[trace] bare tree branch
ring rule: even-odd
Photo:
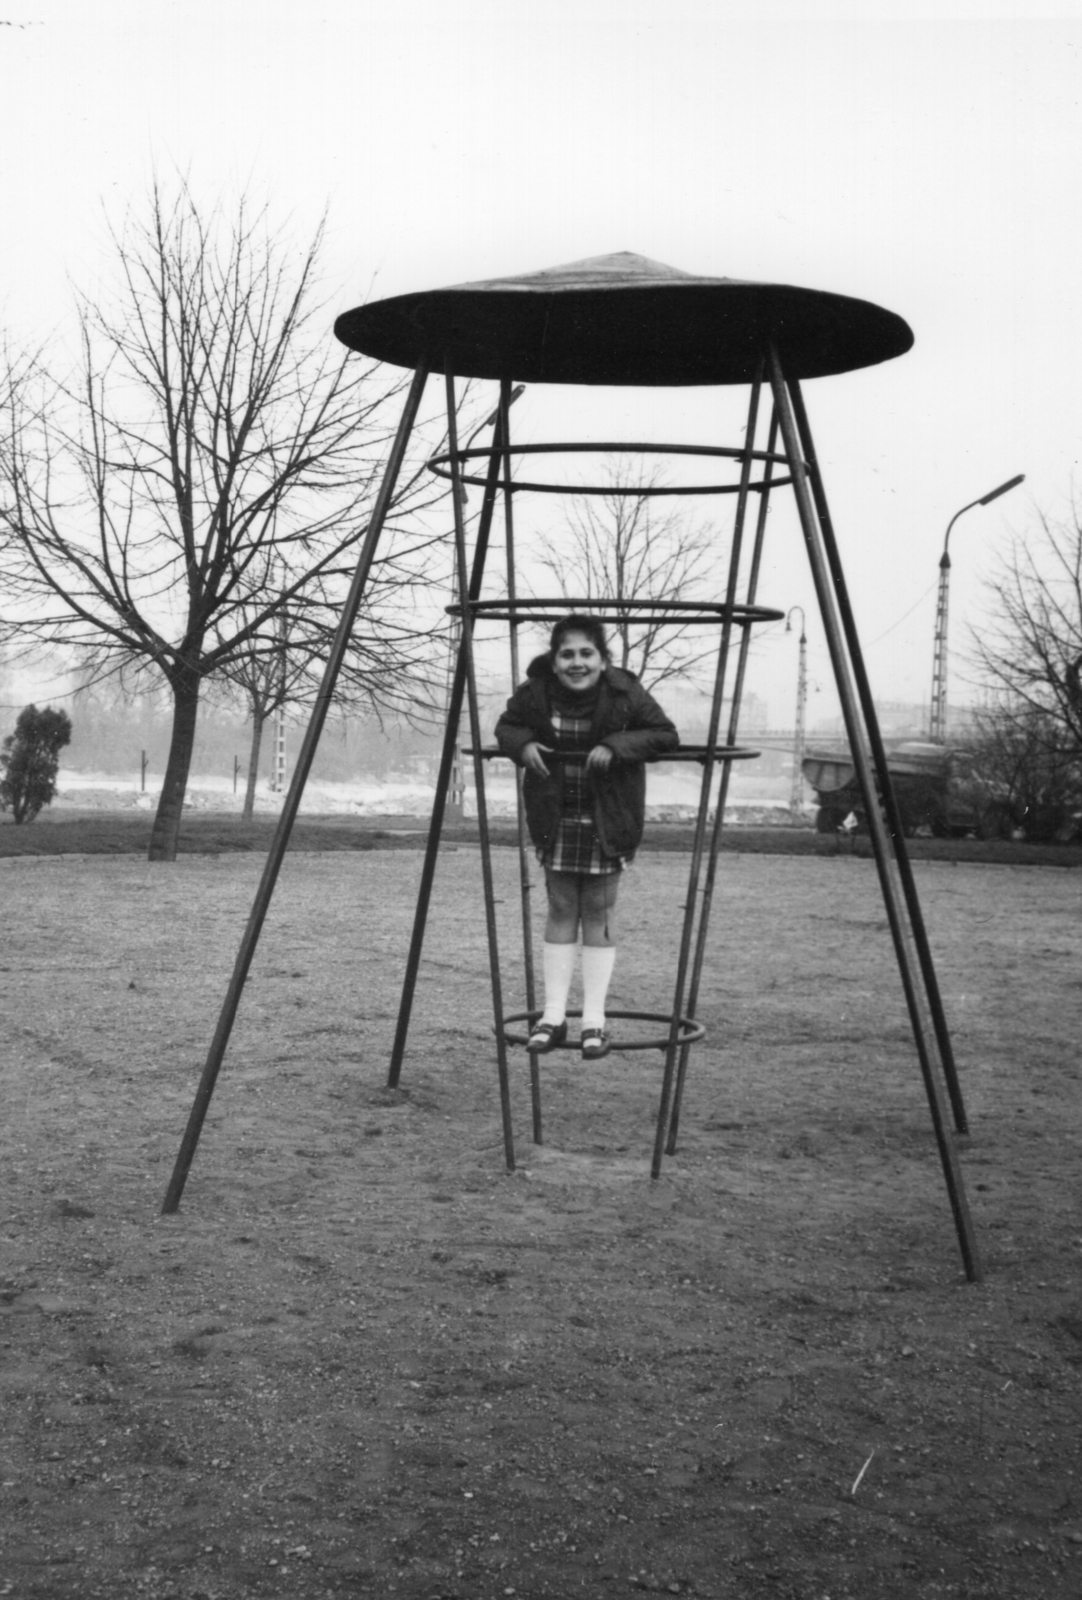
[[[990,584],[992,623],[972,634],[972,656],[987,686],[1009,702],[1025,704],[1061,727],[1082,751],[1082,695],[1079,676],[1082,671],[1082,520],[1079,507],[1074,506],[1070,522],[1056,524],[1042,514],[1037,532],[1016,542],[1000,573]]]
[[[693,680],[698,668],[716,654],[716,638],[679,621],[637,620],[632,600],[682,600],[712,598],[711,581],[724,557],[715,528],[693,522],[685,513],[657,511],[657,502],[647,493],[626,493],[632,485],[630,467],[616,459],[607,466],[612,493],[574,499],[565,533],[538,558],[538,565],[553,576],[563,594],[596,602],[605,599],[616,603],[618,620],[614,625],[617,664],[636,673],[649,689],[669,679]],[[644,489],[660,486],[663,477],[655,470],[644,480]]]
[[[1016,541],[995,579],[989,585],[992,623],[972,632],[971,656],[988,692],[988,702],[975,716],[973,731],[962,750],[977,779],[989,785],[1013,822],[1031,838],[1049,840],[1077,832],[1082,806],[1082,527],[1079,506],[1073,505],[1069,521],[1058,523],[1041,514],[1037,528]]]

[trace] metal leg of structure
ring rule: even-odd
[[[520,682],[520,664],[518,643],[516,555],[514,533],[512,474],[512,458],[509,450],[511,389],[510,379],[501,380],[500,401],[504,447],[502,462],[504,486],[505,544],[509,621],[509,645],[512,692]],[[523,793],[523,771],[516,765],[515,774],[517,831],[526,1005],[531,1014],[536,1008],[536,988],[532,923],[532,887],[529,848]],[[541,1092],[540,1057],[536,1051],[530,1051],[529,1060],[533,1143],[543,1143]]]
[[[887,781],[882,797],[895,847],[897,862],[944,1074],[953,1111],[956,1131],[962,1134],[969,1132],[966,1113],[940,990],[904,836],[904,830],[892,783]],[[837,602],[853,665],[855,681],[869,731],[869,738],[877,765],[885,770],[887,763],[867,677],[825,493],[799,385],[794,381],[789,385],[795,417],[803,449]]]
[[[715,886],[725,808],[733,763],[724,762],[722,768],[701,907],[687,1001],[687,1015],[696,1016]],[[754,605],[757,593],[768,512],[773,462],[766,461],[746,590],[746,604]],[[741,636],[726,743],[736,745],[739,729],[739,718],[751,639],[751,628],[745,628]],[[675,1154],[681,1107],[691,1048],[687,1043],[681,1047],[666,1146],[666,1154]],[[776,450],[778,426],[776,410],[771,418],[767,446],[768,458]],[[754,439],[748,439],[748,448],[754,447]]]
[[[885,825],[877,795],[893,796],[874,707],[869,697],[861,703],[853,687],[854,668],[849,656],[859,660],[859,647],[850,613],[848,631],[839,617],[837,586],[841,574],[835,545],[832,562],[828,555],[826,531],[819,521],[791,396],[777,351],[772,348],[769,355],[771,383],[802,529],[850,745],[868,821],[885,906],[893,940],[966,1275],[971,1282],[981,1279],[981,1267],[957,1153],[947,1126],[947,1117],[937,1065],[937,1036],[918,980],[921,976],[905,914],[908,910],[897,859],[905,853],[900,828],[892,842]]]
[[[448,705],[445,734],[402,991],[388,1074],[388,1086],[395,1089],[399,1085],[424,940],[451,775],[457,759],[457,743],[467,679],[466,617],[464,610],[459,619],[458,648]],[[480,596],[493,516],[499,460],[493,455],[488,471],[467,598],[474,601]]]
[[[655,1180],[660,1174],[671,1104],[692,937],[695,924],[710,794],[733,624],[731,608],[735,605],[754,444],[762,382],[761,362],[751,390],[736,508],[724,615],[707,742],[707,747],[689,875],[669,1035],[661,1089],[651,1173]]]
[[[497,1051],[498,1073],[506,1165],[509,1172],[515,1169],[507,1048],[503,1024],[504,1014],[498,944],[498,936],[485,781],[482,733],[473,652],[474,619],[468,595],[465,532],[462,511],[460,465],[458,454],[454,380],[449,360],[446,382],[449,443],[451,461],[457,556],[462,613],[462,628],[481,858]],[[498,467],[503,457],[494,449],[491,460]]]
[[[446,806],[446,799],[457,756],[456,750],[466,678],[464,645],[461,632],[448,705],[446,728],[416,907],[388,1073],[388,1087],[395,1088],[399,1085],[421,958]],[[474,570],[475,576],[484,560],[479,551],[475,556]]]
[[[523,791],[523,772],[516,768],[516,813],[524,956],[524,974],[527,1011],[532,1018],[537,1008],[532,926],[532,886],[528,838]],[[529,1061],[533,1142],[538,1145],[543,1144],[540,1059],[538,1051],[529,1051]]]
[[[311,717],[251,911],[163,1205],[163,1214],[172,1214],[178,1209],[251,965],[344,658],[420,404],[428,374],[423,366],[415,372],[391,453],[329,656]]]

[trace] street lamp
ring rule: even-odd
[[[939,564],[940,570],[935,628],[931,702],[930,741],[945,744],[947,731],[947,656],[950,561],[948,546],[951,531],[955,523],[965,512],[978,506],[984,506],[1016,487],[1024,481],[1024,474],[1019,474],[995,488],[982,497],[967,504],[954,514],[947,526],[942,556]]]
[[[807,648],[805,614],[803,608],[798,605],[790,608],[786,620],[786,632],[792,631],[791,618],[794,611],[799,611],[801,615],[801,628],[799,646],[798,684],[793,763],[793,776],[789,810],[794,821],[802,815],[803,791],[803,775],[802,768],[805,744],[805,721],[807,690],[807,679],[806,662]]]

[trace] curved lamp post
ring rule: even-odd
[[[980,498],[962,507],[951,519],[947,526],[941,560],[935,628],[931,702],[930,741],[944,744],[947,734],[947,655],[950,561],[948,549],[950,534],[955,523],[965,512],[978,506],[984,506],[1016,487],[1024,481],[1024,474],[1018,474]]]
[[[790,804],[791,815],[795,821],[802,815],[803,789],[802,765],[805,746],[805,721],[807,690],[807,676],[806,665],[807,645],[805,615],[802,607],[797,605],[790,608],[786,620],[786,632],[792,631],[791,617],[796,610],[801,614],[801,629],[799,643],[798,685],[794,745],[794,765]]]

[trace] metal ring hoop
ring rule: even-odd
[[[431,457],[427,464],[430,472],[449,480],[453,479],[451,462],[462,463],[475,458],[486,459],[514,455],[624,452],[642,454],[720,457],[742,462],[749,454],[752,460],[789,466],[788,457],[781,453],[719,446],[607,442],[558,442],[550,443],[474,447]],[[713,495],[739,493],[740,483],[684,486],[654,485],[586,485],[517,481],[508,476],[496,479],[496,489],[562,494],[633,496],[639,497]],[[759,493],[792,484],[792,477],[783,476],[749,482],[748,491]],[[460,484],[488,488],[487,476],[459,472]]]
[[[503,1038],[507,1044],[526,1046],[530,1034],[511,1031],[511,1024],[523,1021],[531,1023],[542,1015],[541,1010],[510,1014],[502,1019]],[[665,1052],[669,1046],[669,1032],[662,1037],[642,1039],[613,1039],[612,1050],[625,1051],[656,1049]],[[672,1019],[669,1014],[630,1010],[611,1010],[606,1013],[607,1019],[616,1019],[657,1023],[670,1030]],[[689,1018],[680,1017],[676,1043],[681,1047],[699,1042],[705,1035],[705,1026]],[[581,1017],[581,1009],[570,1009],[567,1014],[570,1018]],[[556,1049],[576,1049],[577,1045],[569,1041]]]
[[[550,597],[524,599],[512,605],[507,599],[479,600],[469,602],[468,609],[474,620],[522,622],[549,622],[553,614],[588,613],[602,621],[615,622],[620,621],[667,622],[682,626],[706,626],[731,621],[739,627],[783,620],[785,613],[773,608],[702,601],[683,601]],[[446,613],[455,617],[463,615],[461,604],[445,606]]]
[[[681,745],[678,750],[667,753],[657,760],[664,763],[697,762],[704,765],[709,756],[717,766],[726,762],[759,759],[761,751],[747,747],[731,745],[715,745],[712,750],[705,744]],[[475,752],[474,746],[462,746],[461,754],[472,757],[476,752],[485,761],[497,759],[512,760],[497,746],[486,746]],[[545,759],[555,762],[584,760],[584,754],[580,752],[570,753],[553,750]]]

